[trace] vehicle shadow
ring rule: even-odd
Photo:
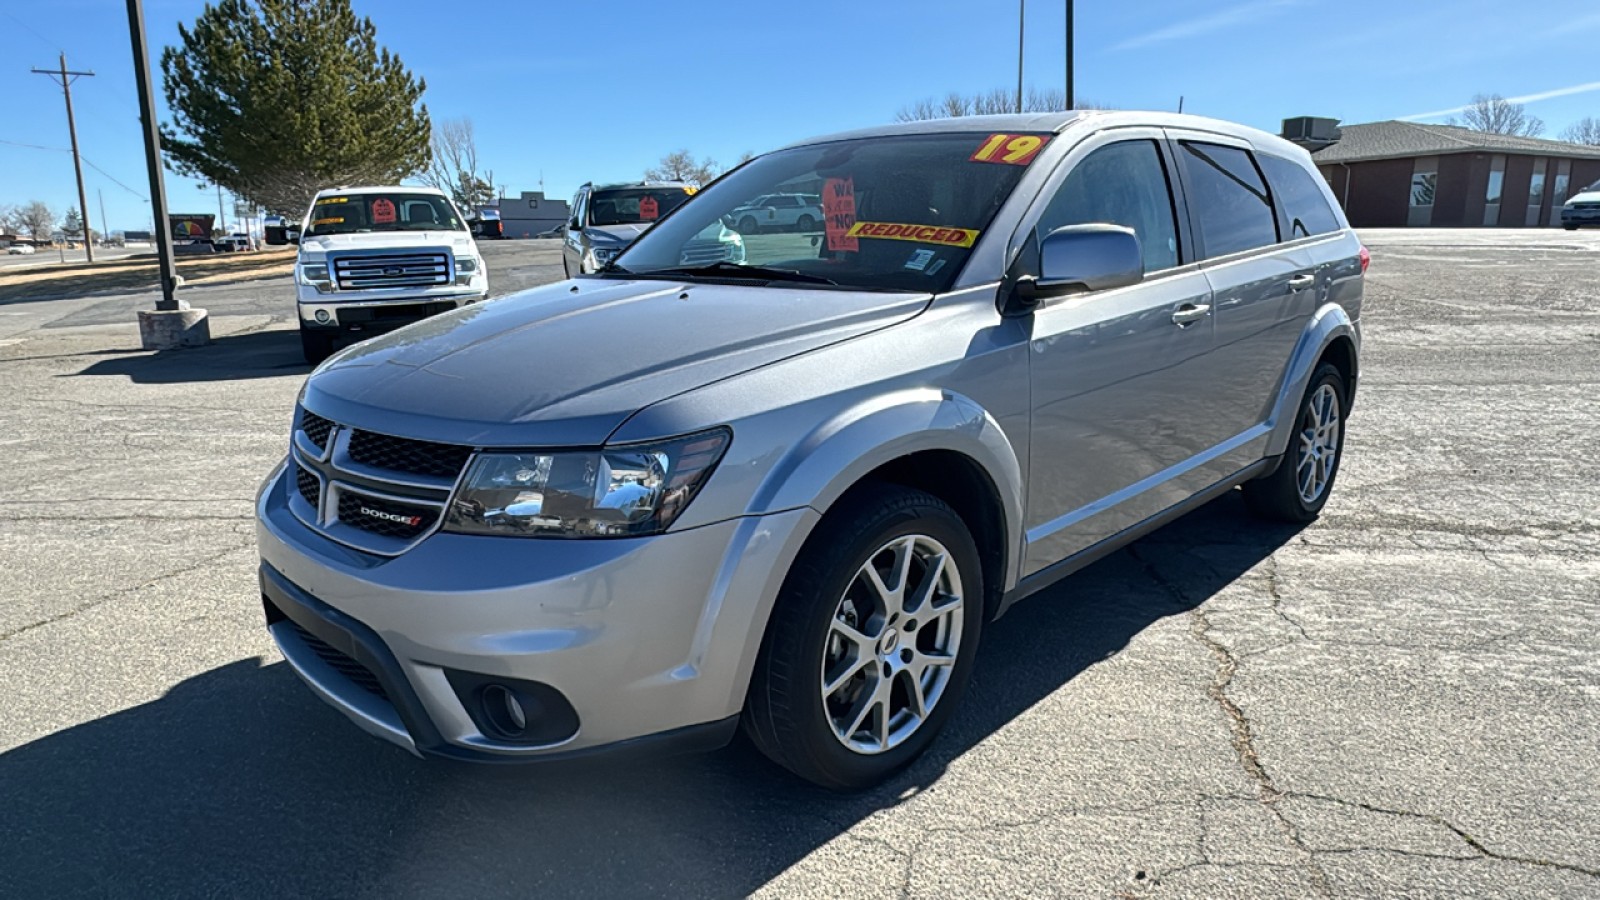
[[[739,897],[757,889],[859,821],[936,782],[957,758],[1097,662],[1114,655],[1146,626],[1196,607],[1289,540],[1299,529],[1249,521],[1235,492],[1019,606],[985,633],[976,676],[959,713],[929,755],[887,785],[855,796],[813,789],[767,763],[741,742],[719,753],[626,765],[601,763],[523,768],[423,762],[365,735],[311,697],[283,663],[235,662],[182,682],[158,700],[56,733],[0,755],[0,895],[262,896],[364,896]]]
[[[207,346],[139,355],[128,355],[97,361],[78,372],[61,377],[97,376],[122,376],[140,384],[166,384],[241,380],[309,373],[311,367],[305,362],[296,330],[273,330],[245,332],[217,337]]]

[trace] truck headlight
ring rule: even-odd
[[[482,453],[474,459],[446,511],[444,530],[459,533],[557,538],[622,537],[655,534],[667,529],[702,487],[730,443],[731,433],[724,428],[665,441],[611,446],[597,451]]]
[[[466,256],[458,256],[455,260],[456,281],[458,285],[469,285],[472,279],[480,270],[480,262],[476,257]]]
[[[333,291],[333,285],[330,277],[328,264],[324,263],[304,263],[299,266],[300,283],[315,287],[320,293],[329,293]]]
[[[617,247],[595,247],[593,251],[594,260],[597,267],[603,267],[609,264],[619,256],[623,248]]]

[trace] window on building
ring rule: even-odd
[[[1496,155],[1491,158],[1491,165],[1486,187],[1484,220],[1483,225],[1492,226],[1499,224],[1500,205],[1503,193],[1505,159],[1504,155]]]
[[[1278,210],[1284,239],[1289,240],[1336,231],[1341,227],[1328,201],[1320,177],[1314,177],[1299,163],[1268,154],[1260,154],[1258,161],[1271,186]]]
[[[1266,186],[1250,154],[1239,148],[1185,141],[1180,154],[1190,194],[1190,209],[1197,214],[1205,257],[1216,257],[1272,244],[1278,241],[1276,218]]]
[[[1155,142],[1146,140],[1131,140],[1099,147],[1076,164],[1041,216],[1037,231],[1041,238],[1057,228],[1075,224],[1107,223],[1130,227],[1140,240],[1146,273],[1177,266],[1179,256],[1176,223],[1169,178]]]
[[[1435,200],[1437,183],[1437,172],[1415,172],[1412,177],[1410,201],[1410,206],[1415,207],[1433,206]]]
[[[1563,205],[1570,197],[1570,160],[1562,159],[1557,162],[1556,173],[1553,184],[1552,201],[1554,205]]]
[[[1542,160],[1536,162],[1538,170],[1533,173],[1530,180],[1527,211],[1525,226],[1532,227],[1539,225],[1542,212],[1546,177],[1544,167],[1548,161]]]

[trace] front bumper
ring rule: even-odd
[[[808,509],[732,520],[651,538],[565,541],[435,534],[398,558],[371,557],[324,538],[288,512],[285,478],[280,472],[267,483],[256,507],[262,590],[270,630],[284,656],[311,689],[366,730],[420,755],[489,761],[543,760],[636,748],[658,751],[715,747],[732,735],[772,600],[816,513]],[[568,737],[536,745],[507,741],[485,726],[472,694],[459,689],[464,678],[538,683],[557,691],[576,715],[576,728]]]
[[[1562,226],[1600,226],[1600,209],[1570,209],[1564,208],[1561,212],[1560,218]]]
[[[449,294],[430,294],[405,297],[334,302],[314,302],[301,299],[297,305],[302,330],[374,334],[396,328],[485,299],[486,290]]]

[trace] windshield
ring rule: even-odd
[[[309,236],[355,233],[432,230],[466,230],[453,208],[444,197],[432,194],[395,192],[391,193],[368,193],[321,197],[316,200],[309,215],[304,235]]]
[[[589,200],[589,225],[602,226],[650,223],[663,216],[689,198],[691,192],[686,187],[649,187],[595,190]]]
[[[699,249],[710,233],[730,248],[720,259],[770,271],[750,275],[772,280],[774,269],[799,274],[795,279],[869,290],[943,291],[951,284],[978,240],[1049,136],[960,133],[867,138],[795,148],[761,156],[709,186],[671,218],[646,233],[620,256],[615,265],[630,275],[674,277],[672,272],[707,258]],[[726,262],[705,277],[739,277]],[[774,198],[794,201],[791,209],[772,208]],[[772,215],[752,215],[751,207],[762,207]]]

